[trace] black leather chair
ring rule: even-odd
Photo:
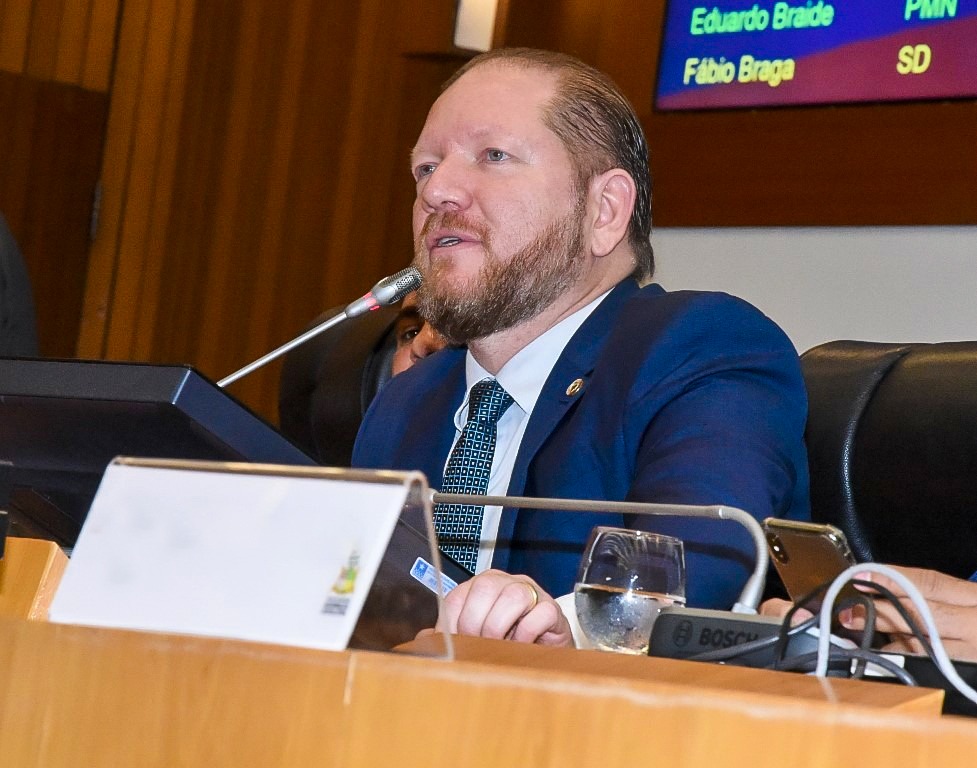
[[[932,568],[966,579],[977,570],[977,342],[916,343],[904,344],[835,341],[813,348],[801,356],[810,402],[806,435],[811,478],[812,515],[816,521],[832,523],[844,530],[857,559]]]
[[[19,248],[4,218],[0,214],[0,357],[32,357],[38,354],[35,310],[30,279]]]
[[[394,327],[397,315],[397,308],[383,308],[343,322],[322,333],[286,355],[280,380],[279,403],[279,426],[283,433],[324,466],[349,466],[356,435],[363,415],[379,389],[390,378],[391,360],[396,347]],[[338,307],[323,314],[310,327],[338,313],[344,307]]]

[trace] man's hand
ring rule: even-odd
[[[783,619],[794,605],[789,601],[777,598],[772,598],[762,603],[759,608],[760,615],[770,616]],[[794,614],[792,618],[792,625],[796,625],[812,617],[813,613],[803,608],[799,608]]]
[[[938,632],[949,655],[956,659],[977,661],[977,584],[930,570],[893,566],[893,568],[911,581],[924,596],[932,612]],[[922,653],[923,649],[918,639],[914,637],[894,606],[884,599],[876,599],[877,614],[876,630],[890,635],[891,642],[882,650],[904,653]],[[893,592],[922,629],[926,630],[921,618],[902,588],[892,580],[879,574],[869,573],[858,577],[877,583]],[[864,613],[857,607],[842,613],[842,624],[851,629],[864,629]]]
[[[977,583],[963,580],[930,570],[896,566],[890,566],[910,580],[920,591],[928,603],[947,653],[954,659],[977,661]],[[894,606],[884,599],[876,599],[876,631],[889,635],[890,642],[881,649],[892,652],[920,654],[924,652],[920,642],[913,634]],[[891,590],[925,633],[922,619],[903,589],[891,579],[876,573],[858,574],[861,580],[873,582]],[[865,628],[865,613],[859,605],[840,612],[841,624],[848,629],[860,631]],[[760,614],[783,617],[792,605],[786,601],[774,599],[761,604]],[[794,624],[812,614],[802,609],[795,614]]]
[[[445,598],[443,615],[439,619],[437,629],[444,632],[499,639],[507,639],[550,646],[574,646],[570,626],[555,600],[527,576],[515,576],[493,569],[477,575],[453,589]],[[432,630],[423,630],[424,635]]]

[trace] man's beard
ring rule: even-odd
[[[417,308],[422,317],[452,345],[462,345],[514,327],[539,315],[576,282],[583,261],[582,222],[585,209],[582,198],[567,216],[555,222],[505,262],[493,253],[487,232],[482,227],[474,227],[458,214],[444,214],[436,225],[478,233],[485,251],[485,261],[477,276],[461,288],[453,288],[443,276],[451,267],[443,262],[422,266],[421,251],[424,242],[420,237],[414,262],[423,275],[423,283],[417,294]]]

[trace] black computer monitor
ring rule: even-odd
[[[74,544],[107,464],[116,456],[241,461],[313,466],[316,462],[258,416],[191,367],[75,360],[0,359],[0,509],[8,510],[11,534],[51,539],[68,548]]]

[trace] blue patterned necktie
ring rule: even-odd
[[[514,400],[495,379],[484,379],[473,386],[469,398],[468,420],[449,457],[441,489],[443,493],[484,495],[487,490],[495,450],[498,420]],[[469,504],[436,504],[434,508],[434,523],[441,550],[473,573],[476,566],[484,506]]]

